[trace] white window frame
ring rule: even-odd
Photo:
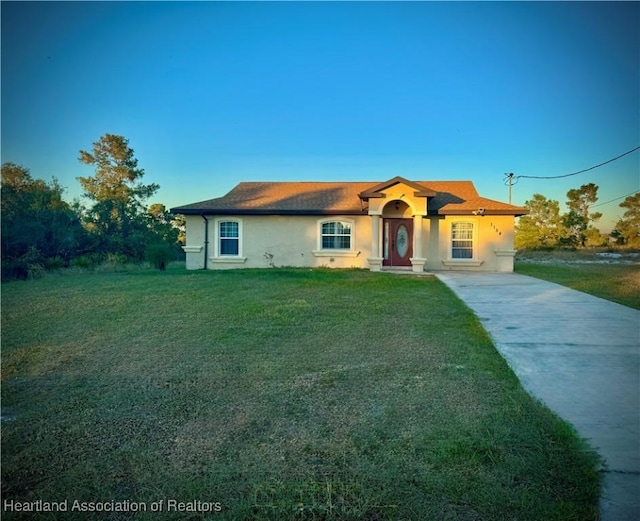
[[[337,217],[324,218],[317,221],[317,248],[313,252],[314,256],[319,257],[355,257],[360,253],[355,251],[356,235],[356,228],[355,221],[352,219],[336,216]],[[331,249],[322,247],[322,240],[323,236],[322,231],[323,225],[332,222],[338,222],[350,226],[351,231],[350,236],[350,247],[348,248]]]
[[[446,266],[462,266],[479,267],[485,262],[478,259],[478,253],[479,249],[478,236],[479,224],[477,220],[460,218],[450,222],[447,243],[447,259],[441,262]],[[459,224],[468,224],[472,226],[472,258],[453,258],[453,243],[454,239],[453,234],[455,227]]]
[[[214,237],[213,244],[213,256],[210,260],[214,262],[245,262],[246,259],[243,255],[243,221],[241,218],[233,217],[218,217],[214,219],[214,228],[213,233]],[[221,242],[223,238],[221,237],[220,228],[221,224],[227,222],[232,222],[238,225],[238,254],[221,254]]]
[[[461,220],[452,222],[450,227],[449,244],[449,259],[456,261],[470,261],[476,259],[477,243],[476,239],[477,229],[477,224],[471,221]],[[454,240],[471,240],[471,257],[453,257],[454,244]],[[471,226],[471,239],[454,239],[454,232],[458,225],[467,225]]]

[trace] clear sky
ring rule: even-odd
[[[509,198],[503,174],[542,176],[562,175],[593,166],[640,145],[640,2],[584,2],[255,2],[2,2],[2,159],[28,167],[35,178],[59,178],[70,201],[82,193],[76,177],[93,175],[93,169],[78,162],[78,154],[107,132],[126,136],[146,173],[144,181],[162,186],[152,201],[171,207],[220,196],[240,181],[367,180],[382,182],[398,174],[412,180],[473,180],[482,196],[505,201]],[[522,204],[536,192],[564,203],[568,190],[590,182],[600,185],[600,203],[640,190],[640,151],[590,172],[559,180],[520,179],[513,189],[513,204]],[[605,213],[599,227],[609,230],[621,212],[619,200],[597,208]]]

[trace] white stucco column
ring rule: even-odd
[[[371,256],[368,260],[370,267],[371,271],[380,271],[382,267],[382,259],[380,256],[380,246],[379,242],[380,226],[380,215],[373,214],[375,215],[371,215],[372,224],[371,233]]]
[[[371,249],[371,253],[373,258],[379,257],[379,229],[380,215],[371,215],[372,223],[372,236]]]
[[[415,258],[423,258],[422,237],[422,224],[423,218],[419,215],[413,215],[414,225],[414,248],[413,253]]]
[[[424,256],[423,251],[423,215],[414,215],[413,218],[414,224],[414,228],[413,232],[414,236],[414,240],[413,257],[410,259],[411,261],[414,272],[420,272],[424,271],[424,267],[427,260]]]

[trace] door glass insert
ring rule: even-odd
[[[396,247],[399,257],[405,257],[408,251],[409,244],[408,243],[408,238],[409,236],[407,228],[403,223],[397,228],[396,241]]]
[[[389,259],[389,222],[385,222],[384,225],[384,259],[387,260]]]

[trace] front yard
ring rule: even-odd
[[[219,272],[191,272],[175,269],[157,272],[50,275],[40,280],[2,284],[2,495],[6,519],[146,519],[499,520],[596,520],[599,492],[598,460],[565,424],[529,397],[523,390],[472,313],[438,279],[351,271],[277,269]],[[6,509],[6,501],[67,504],[66,513],[20,513]],[[130,508],[128,512],[74,511],[74,505],[110,510]]]

